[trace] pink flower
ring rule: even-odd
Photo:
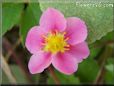
[[[32,27],[30,31],[29,30],[26,40],[26,44],[25,42],[27,49],[31,52],[29,53],[33,54],[30,59],[28,66],[29,69],[32,74],[39,73],[43,72],[44,70],[45,69],[50,66],[51,63],[58,71],[59,71],[65,74],[69,75],[77,71],[78,65],[82,60],[88,57],[89,53],[89,51],[87,43],[86,44],[85,40],[87,37],[87,28],[85,24],[81,19],[74,17],[72,17],[65,19],[63,14],[59,11],[53,8],[48,8],[42,15],[40,20],[40,24],[41,25]]]

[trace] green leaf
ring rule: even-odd
[[[14,65],[10,65],[11,70],[17,82],[17,84],[24,84],[28,83],[24,75],[18,66]],[[2,77],[3,75],[2,80],[2,84],[11,84],[8,79],[4,72],[3,71]]]
[[[99,70],[99,67],[95,60],[91,59],[87,58],[89,59],[84,60],[83,62],[79,64],[78,71],[76,72],[76,76],[78,76],[80,80],[80,81],[86,83],[84,82],[88,83],[87,82],[89,83],[94,81],[96,77]]]
[[[53,2],[49,2],[47,3],[40,0],[40,6],[42,11],[45,11],[48,7],[52,7],[57,9],[61,11],[65,16],[66,17],[78,17],[85,21],[85,22],[87,25],[89,34],[88,35],[87,42],[90,44],[100,39],[107,34],[107,33],[112,31],[113,29],[113,9],[112,5],[110,6],[104,7],[104,4],[101,3],[100,5],[102,6],[98,7],[94,6],[89,6],[83,7],[86,5],[82,3],[83,4],[78,4],[75,2],[73,2],[73,3],[69,1],[69,4],[67,1],[65,4],[65,1],[58,2],[58,0],[56,0]],[[97,5],[99,5],[98,3]]]
[[[89,59],[93,59],[98,55],[101,50],[101,48],[97,48],[93,47],[95,48],[90,48],[90,52],[91,52],[88,58]]]
[[[27,34],[31,27],[38,25],[39,20],[41,13],[41,11],[38,3],[30,3],[27,8],[24,12],[21,19],[20,29],[21,27],[20,33],[20,37],[21,35],[23,45],[24,45],[26,37]]]
[[[110,64],[114,64],[114,57],[111,57],[107,59],[107,64],[110,65]]]
[[[3,35],[9,30],[16,24],[18,23],[16,22],[19,22],[23,8],[24,7],[23,4],[13,3],[3,3],[2,6],[2,35]]]
[[[14,65],[13,66],[12,64],[11,69],[16,78],[17,82],[22,84],[23,83],[27,83],[26,77],[25,77],[23,72],[22,72],[18,66]]]
[[[104,78],[104,83],[109,84],[114,84],[114,73],[109,71],[106,71]]]
[[[60,84],[79,84],[80,82],[77,76],[76,78],[74,75],[65,75],[55,70],[55,73],[60,82]],[[53,76],[49,75],[48,82],[48,84],[55,84],[55,82],[52,77]]]
[[[101,41],[111,41],[109,40],[113,41],[112,40],[114,41],[114,37],[113,39],[114,35],[114,31],[113,31],[109,33],[101,39],[103,40]]]
[[[0,35],[2,35],[2,12],[1,14],[2,10],[2,3],[0,3]],[[1,37],[0,37],[1,40],[3,38]],[[0,80],[1,82],[1,78]]]
[[[110,64],[105,66],[106,70],[106,72],[104,78],[104,82],[110,84],[108,83],[112,84],[113,83],[114,85],[113,79],[114,81],[114,73],[113,75],[114,69],[114,64]]]
[[[114,70],[114,58],[112,57],[107,59],[105,67],[106,71],[104,77],[104,83],[110,84],[114,84],[113,79],[114,81],[114,72],[113,74]]]
[[[114,65],[112,64],[108,65],[106,65],[106,69],[109,71],[113,72]]]
[[[14,0],[16,1],[12,0],[3,0],[2,2],[6,3],[4,2],[8,3],[9,2],[21,3],[25,3],[23,2],[28,3],[38,2],[38,0]]]

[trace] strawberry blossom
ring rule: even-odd
[[[44,72],[43,71],[52,64],[57,70],[63,73],[68,75],[72,74],[77,71],[78,65],[82,60],[87,58],[89,54],[89,49],[87,44],[85,41],[87,37],[87,29],[86,25],[84,21],[76,17],[70,17],[66,19],[65,18],[63,14],[59,11],[53,8],[49,8],[45,11],[44,11],[40,19],[40,23],[39,26],[35,26],[31,28],[27,35],[26,41],[25,45],[32,55],[29,62],[28,67],[30,71],[32,74]]]

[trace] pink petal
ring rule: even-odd
[[[40,49],[41,51],[42,46],[43,47],[41,43],[42,43],[43,39],[42,35],[44,34],[43,28],[42,30],[41,27],[37,26],[33,26],[35,27],[32,27],[30,31],[29,31],[27,35],[25,44],[27,48],[32,54],[35,53],[37,53]]]
[[[44,69],[48,67],[51,63],[52,58],[50,53],[46,53],[39,51],[41,52],[37,52],[39,53],[33,55],[30,59],[28,66],[29,70],[32,74],[39,73],[43,72]]]
[[[51,8],[48,8],[42,15],[40,19],[40,26],[44,27],[45,29],[46,27],[46,31],[53,31],[57,30],[60,31],[60,32],[65,30],[66,26],[66,19],[65,19],[63,14],[59,11],[55,9]]]
[[[77,58],[75,59],[79,62],[78,63],[82,61],[82,60],[87,58],[89,56],[90,52],[88,46],[86,42],[84,42],[71,46],[70,50],[65,53],[67,53],[71,55],[75,58]]]
[[[73,56],[67,53],[60,53],[54,56],[53,57],[52,63],[55,68],[59,71],[65,74],[69,75],[74,73],[74,71],[75,73],[78,67],[78,65],[76,59],[72,57]]]
[[[80,19],[75,17],[71,17],[67,19],[67,24],[66,33],[67,31],[66,37],[69,37],[68,43],[73,44],[77,44],[83,42],[87,37],[87,28],[85,23],[83,23],[85,22]]]

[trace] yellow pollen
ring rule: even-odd
[[[55,54],[55,53],[60,52],[64,53],[66,50],[69,50],[70,46],[67,42],[67,41],[69,38],[68,37],[66,38],[63,36],[67,33],[66,32],[60,33],[59,34],[56,30],[54,34],[54,32],[48,34],[46,38],[46,36],[43,36],[44,40],[46,43],[44,44],[43,42],[44,48],[43,49],[44,51],[48,51]]]

